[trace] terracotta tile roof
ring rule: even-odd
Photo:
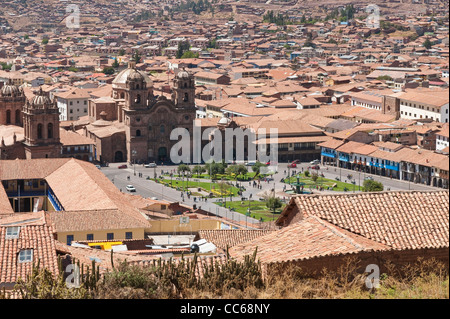
[[[92,210],[118,210],[127,216],[139,221],[143,224],[148,224],[143,215],[138,211],[106,176],[92,164],[84,161],[71,159],[49,175],[46,180],[65,210],[75,211]]]
[[[232,247],[236,245],[250,241],[261,236],[263,236],[272,232],[271,230],[235,230],[200,230],[198,234],[199,238],[207,240],[208,242],[212,242],[215,246],[221,249],[226,250],[227,246]]]
[[[388,247],[358,235],[353,234],[315,216],[308,216],[304,220],[292,224],[280,230],[271,233],[246,243],[235,246],[229,250],[231,256],[241,260],[246,255],[252,255],[257,246],[257,257],[263,263],[282,262],[291,260],[306,259],[322,256],[351,253],[367,250],[375,250],[386,249]]]
[[[95,144],[95,142],[89,138],[69,130],[61,129],[60,130],[60,141],[64,146],[81,145],[91,145]]]
[[[48,268],[52,273],[57,274],[58,264],[55,243],[53,236],[53,231],[51,227],[43,222],[43,213],[33,215],[36,217],[42,216],[34,223],[29,223],[24,225],[20,223],[20,219],[15,216],[11,218],[4,218],[0,220],[0,286],[14,284],[21,276],[24,280],[31,270],[33,263],[40,261],[40,266]],[[18,254],[23,249],[33,249],[32,262],[18,262]],[[6,239],[5,237],[8,226],[12,226],[20,225],[20,231],[17,239]],[[26,213],[20,217],[27,219]]]
[[[1,182],[0,185],[0,219],[1,217],[1,216],[6,214],[10,214],[14,213],[14,212],[10,203],[7,194]]]
[[[71,160],[68,158],[53,158],[51,159],[36,159],[28,161],[24,160],[4,160],[0,161],[0,180],[31,179],[40,179],[44,178],[61,166]]]
[[[390,191],[388,192],[380,192],[334,195],[300,195],[293,198],[288,206],[277,221],[277,225],[286,225],[307,216],[316,216],[346,230],[385,245],[398,249],[412,248],[449,247],[449,191]],[[296,213],[292,206],[297,207],[300,214]]]

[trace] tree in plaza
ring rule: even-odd
[[[282,207],[282,203],[280,199],[274,195],[269,195],[271,196],[267,196],[265,200],[266,206],[268,208],[271,210],[273,214],[275,214],[277,209],[281,208]]]
[[[259,175],[261,171],[261,167],[267,166],[266,165],[260,162],[256,162],[252,167],[253,172],[256,172],[255,177]]]
[[[220,163],[216,163],[213,161],[214,162],[205,164],[206,173],[207,171],[209,175],[210,173],[210,178],[215,179],[217,175],[223,173],[223,169]]]
[[[199,165],[197,165],[193,167],[192,172],[193,173],[197,175],[197,177],[203,173],[204,172],[206,172],[206,168]]]
[[[246,165],[238,165],[237,169],[238,175],[242,175],[244,176],[248,173],[248,169],[244,166]]]
[[[237,178],[238,173],[238,169],[237,165],[231,165],[226,168],[226,173],[231,179],[233,176],[233,175]]]
[[[368,192],[383,191],[384,187],[382,183],[380,182],[375,181],[371,180],[365,180],[363,184],[363,192]]]
[[[191,172],[191,170],[189,166],[185,164],[180,164],[178,167],[178,174],[181,175],[181,173],[185,174],[187,172]]]

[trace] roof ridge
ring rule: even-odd
[[[362,237],[369,240],[373,241],[373,240],[362,235],[357,233],[354,233],[349,230],[340,227],[330,223],[316,216],[311,216],[308,218],[313,218],[317,220],[320,224],[327,228],[336,235],[342,238],[348,242],[356,248],[362,250],[366,250],[365,247],[356,242],[355,240],[349,237],[339,230],[339,228],[345,231],[351,232],[351,233]],[[375,241],[374,241],[375,243],[379,244],[381,244]]]

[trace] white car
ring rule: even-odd
[[[127,191],[132,192],[136,192],[136,190],[134,186],[132,185],[127,185],[126,187]]]
[[[309,163],[312,165],[320,164],[320,160],[317,159],[312,161]]]
[[[148,163],[150,164],[145,164],[144,167],[149,168],[156,168],[157,167],[156,163]]]

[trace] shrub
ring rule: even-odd
[[[363,192],[368,192],[383,191],[384,187],[382,183],[380,182],[375,181],[371,180],[365,180],[363,184]]]

